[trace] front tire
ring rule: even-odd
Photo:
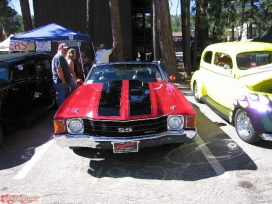
[[[241,109],[240,109],[236,112],[235,116],[234,121],[236,131],[239,137],[244,141],[248,143],[252,143],[260,141],[261,139],[256,133],[253,127],[250,119],[247,114],[245,110]]]
[[[199,90],[197,82],[194,82],[193,89],[194,93],[194,97],[195,99],[198,103],[202,103],[201,98],[200,100]]]

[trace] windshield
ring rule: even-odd
[[[249,69],[265,65],[270,64],[272,63],[272,51],[256,51],[252,52],[247,52],[238,54],[236,59],[238,68],[243,70],[244,69]]]
[[[115,64],[107,65],[109,64],[105,65],[102,65],[94,66],[91,71],[89,75],[87,76],[86,83],[106,83],[113,80],[139,80],[145,82],[157,82],[164,81],[161,73],[158,67],[158,65],[152,64]]]

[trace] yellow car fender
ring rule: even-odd
[[[192,75],[190,86],[191,86],[191,90],[194,91],[194,84],[197,83],[198,87],[198,92],[199,98],[200,98],[205,95],[207,95],[205,87],[203,81],[203,74],[202,76],[199,70],[195,72],[194,71],[193,77]]]

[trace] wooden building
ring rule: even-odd
[[[85,52],[93,59],[94,55],[94,51],[93,48],[103,43],[108,48],[112,48],[112,34],[110,14],[109,1],[107,0],[45,0],[47,1],[39,0],[34,0],[33,4],[35,19],[35,27],[39,27],[51,23],[55,23],[73,30],[83,33],[91,35],[93,40],[92,43],[82,43],[81,50]],[[143,60],[146,60],[143,53],[152,53],[152,31],[151,4],[151,0],[120,0],[120,13],[123,42],[124,60],[135,60],[138,55],[141,54]],[[53,45],[52,53],[56,53],[57,45]],[[90,15],[88,15],[88,11],[90,11]]]

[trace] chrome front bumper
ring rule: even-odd
[[[118,137],[92,136],[81,134],[83,135],[72,135],[70,134],[54,135],[54,138],[57,144],[62,147],[87,147],[101,149],[113,149],[112,142],[124,142],[139,141],[139,148],[143,148],[162,145],[164,144],[179,143],[189,143],[193,140],[196,135],[196,130],[183,130],[181,131],[167,131],[159,134],[151,135],[147,135],[131,137]]]

